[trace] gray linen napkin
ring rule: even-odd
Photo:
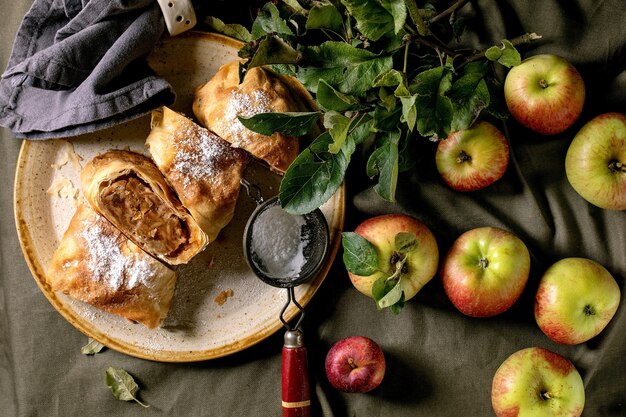
[[[166,30],[161,10],[156,0],[35,0],[30,10],[25,16],[16,36],[8,66],[0,81],[0,125],[9,128],[17,138],[40,139],[73,136],[108,127],[140,116],[161,105],[170,105],[176,99],[172,88],[166,81],[156,76],[143,59]]]

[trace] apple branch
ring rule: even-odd
[[[513,46],[517,46],[523,44],[529,43],[535,40],[538,40],[542,38],[542,36],[532,32],[530,33],[526,33],[510,40],[510,41]],[[477,60],[485,57],[486,49],[475,53],[469,56],[464,60],[463,65]]]
[[[467,0],[458,0],[447,9],[430,19],[429,19],[428,23],[429,25],[437,22],[443,19],[457,10],[463,6],[467,3]]]

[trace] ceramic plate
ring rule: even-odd
[[[189,362],[221,357],[244,349],[262,340],[283,327],[278,317],[286,300],[287,290],[271,287],[253,275],[243,257],[242,238],[245,225],[256,204],[242,189],[233,221],[222,231],[219,238],[187,265],[177,268],[179,278],[171,309],[162,327],[153,331],[52,291],[46,281],[45,272],[81,197],[79,174],[82,165],[98,153],[114,148],[126,148],[146,154],[144,141],[149,132],[149,115],[130,122],[108,129],[66,140],[24,141],[19,157],[16,174],[14,207],[18,234],[25,258],[40,289],[61,315],[79,330],[108,347],[136,357],[165,362]],[[177,95],[173,109],[190,116],[194,87],[207,81],[223,63],[236,59],[240,44],[233,39],[207,33],[192,32],[172,38],[163,39],[148,59],[156,72],[171,83]],[[320,273],[310,281],[296,288],[296,299],[305,306],[323,281],[338,250],[344,217],[344,191],[343,187],[321,208],[330,226],[331,242],[330,255]],[[259,185],[265,198],[277,195],[280,178],[261,165],[251,164],[245,175],[250,182]],[[292,305],[285,315],[290,319],[298,314]]]

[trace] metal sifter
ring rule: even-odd
[[[294,288],[317,274],[323,265],[329,249],[329,227],[323,214],[319,209],[305,215],[293,215],[283,211],[277,196],[262,202],[262,197],[256,196],[257,207],[250,217],[244,230],[243,245],[246,261],[256,276],[269,285],[287,289],[287,300],[280,313],[280,319],[286,329],[282,354],[282,408],[284,417],[310,416],[310,394],[307,355],[300,326],[304,317],[304,309],[296,300]],[[300,315],[295,325],[291,326],[284,316],[291,303],[296,306]]]

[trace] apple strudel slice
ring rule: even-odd
[[[312,101],[307,99],[308,93],[296,80],[261,67],[254,67],[247,71],[242,83],[239,83],[239,61],[233,61],[220,67],[214,76],[206,83],[197,87],[192,108],[195,115],[201,124],[236,147],[245,149],[255,157],[267,163],[271,169],[279,173],[284,173],[299,153],[299,139],[277,132],[269,136],[254,132],[244,127],[237,117],[242,116],[248,117],[259,113],[276,112],[290,112],[311,111],[313,107]]]
[[[221,230],[232,220],[240,188],[240,181],[250,158],[244,150],[231,147],[229,143],[205,129],[188,118],[166,107],[162,107],[152,113],[151,131],[146,140],[146,145],[154,161],[178,195],[182,204],[186,207],[208,237],[210,242],[215,240]]]
[[[47,281],[54,292],[59,291],[102,310],[142,324],[149,328],[155,328],[162,324],[169,310],[175,289],[176,277],[175,272],[159,261],[146,253],[123,234],[106,219],[95,211],[87,202],[82,202],[78,207],[54,254],[47,272]]]
[[[184,207],[155,164],[147,156],[134,152],[123,150],[110,150],[95,157],[87,163],[81,172],[81,179],[83,194],[95,210],[105,217],[116,227],[136,244],[151,255],[171,265],[185,264],[206,247],[209,239],[191,215]]]

